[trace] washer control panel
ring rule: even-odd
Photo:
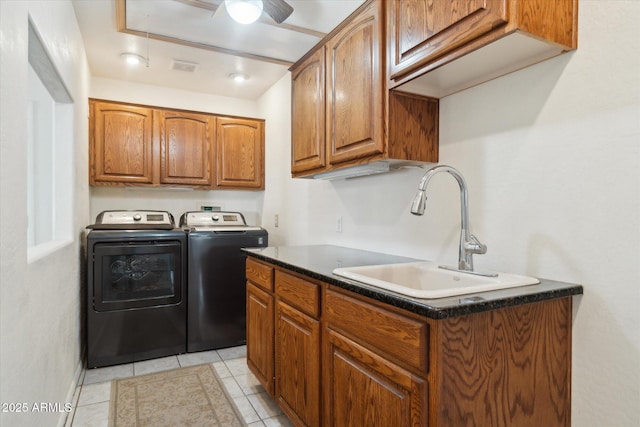
[[[180,219],[180,227],[194,231],[207,231],[224,232],[239,231],[260,230],[260,227],[248,226],[244,217],[240,212],[218,211],[211,212],[209,211],[193,211],[184,213]]]

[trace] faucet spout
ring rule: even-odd
[[[459,185],[460,189],[461,221],[461,227],[459,251],[458,270],[469,272],[474,272],[472,254],[482,254],[486,253],[487,249],[486,245],[482,244],[475,236],[470,233],[468,214],[468,194],[466,181],[460,172],[456,169],[450,166],[444,165],[438,165],[429,169],[423,176],[418,187],[418,190],[412,204],[411,211],[414,215],[423,215],[426,204],[426,189],[432,177],[441,172],[446,172],[455,178]]]

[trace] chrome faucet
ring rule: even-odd
[[[467,185],[464,178],[458,170],[450,166],[444,165],[438,165],[431,168],[423,175],[411,207],[411,213],[415,215],[423,215],[426,203],[426,189],[431,178],[435,175],[441,172],[447,172],[455,178],[458,183],[460,188],[461,204],[461,229],[459,249],[459,258],[457,267],[443,266],[438,266],[441,268],[486,276],[495,276],[495,274],[480,273],[474,271],[472,254],[482,254],[486,253],[487,249],[486,245],[482,244],[475,236],[470,233],[468,214],[468,204]]]

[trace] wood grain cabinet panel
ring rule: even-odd
[[[275,276],[276,292],[278,296],[286,301],[294,307],[316,318],[320,316],[320,287],[318,284],[308,281],[296,276],[280,271],[276,271]]]
[[[209,187],[213,184],[212,175],[215,129],[215,116],[167,111],[156,111],[160,149],[160,184],[183,184]]]
[[[271,396],[275,396],[275,371],[274,348],[274,299],[273,295],[257,287],[252,282],[247,282],[246,306],[247,326],[247,363],[249,368],[259,380],[266,390]]]
[[[375,3],[357,16],[341,31],[330,39],[327,44],[327,127],[329,162],[334,164],[363,157],[382,153],[384,149],[383,134],[383,114],[384,90],[382,77],[383,65],[383,51],[382,47],[383,21],[380,17],[380,7]]]
[[[333,31],[316,47],[290,68],[292,75],[292,158],[291,171],[293,177],[309,177],[317,174],[374,162],[385,162],[406,165],[438,161],[438,99],[388,90],[386,83],[385,1],[370,1],[365,3],[352,15]]]
[[[427,382],[352,340],[330,329],[325,332],[325,350],[323,390],[325,416],[331,426],[395,426],[400,427],[425,426],[428,397]]]
[[[328,290],[325,296],[325,320],[330,327],[344,332],[390,356],[394,357],[424,372],[428,370],[428,354],[427,350],[428,334],[428,326],[425,322],[406,317],[336,292]]]
[[[276,397],[284,412],[300,426],[320,426],[320,322],[296,309],[282,301],[278,300],[276,307]]]
[[[389,87],[440,98],[577,48],[577,0],[450,0],[446,1],[430,0],[391,0],[386,2],[388,79]]]
[[[507,0],[453,0],[449,1],[425,0],[393,0],[389,2],[389,26],[394,43],[390,45],[390,78],[395,78],[413,64],[419,62],[427,62],[447,52],[455,49],[507,22]]]
[[[291,148],[292,158],[291,171],[295,173],[325,167],[325,161],[325,56],[325,48],[321,47],[292,71],[292,137]]]
[[[217,132],[216,145],[217,165],[216,188],[264,189],[264,121],[258,120],[223,117],[217,117]]]
[[[433,372],[433,426],[533,426],[570,427],[571,341],[572,306],[570,297],[446,319],[439,322],[439,331],[433,348],[438,370]]]
[[[132,185],[162,187],[186,187],[200,189],[264,190],[264,120],[233,117],[222,117],[211,114],[90,99],[90,166],[89,185]]]
[[[426,427],[521,426],[570,427],[571,350],[572,298],[567,297],[496,309],[441,319],[432,319],[402,310],[271,264],[247,260],[247,349],[249,366],[295,426],[415,426]],[[252,283],[253,278],[265,279],[265,267],[275,272],[275,294],[260,289]],[[309,314],[315,306],[320,308],[318,315]]]
[[[273,292],[274,288],[273,277],[274,279],[274,268],[261,262],[256,261],[250,258],[246,259],[246,276],[247,280],[267,291]]]
[[[152,131],[153,117],[152,110],[148,108],[103,102],[91,102],[90,107],[92,119],[90,123],[90,182],[93,186],[98,183],[121,183],[152,184],[154,179],[153,170],[153,146]]]

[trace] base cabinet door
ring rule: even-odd
[[[320,426],[320,322],[279,300],[276,305],[276,396],[279,404],[288,417],[298,426]]]
[[[325,419],[331,421],[325,425],[338,427],[349,426],[393,426],[402,427],[427,425],[427,382],[388,360],[335,331],[325,329],[323,397],[324,401]]]
[[[268,393],[273,396],[275,391],[274,380],[275,375],[274,358],[274,297],[270,294],[260,289],[252,283],[247,282],[247,362],[249,367],[263,385]]]

